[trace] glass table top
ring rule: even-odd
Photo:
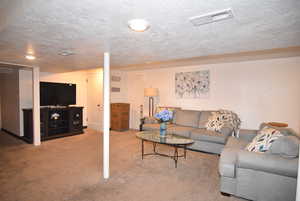
[[[166,137],[160,137],[160,132],[158,131],[141,131],[143,132],[139,132],[135,135],[139,138],[144,140],[158,143],[162,144],[179,145],[186,145],[194,143],[194,140],[193,140],[189,138],[172,134],[167,134]]]

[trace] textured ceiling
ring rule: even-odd
[[[210,0],[110,0],[74,0],[70,1],[64,0],[0,0],[0,61],[40,66],[43,71],[67,71],[102,66],[104,50],[111,52],[111,63],[113,67],[117,67],[154,62],[233,53],[240,52],[300,46],[300,0],[294,0]],[[197,27],[192,26],[188,19],[193,16],[200,15],[232,7],[234,14],[234,19],[218,22]],[[143,18],[148,20],[152,26],[148,31],[141,33],[134,32],[128,29],[127,21],[134,18]],[[23,56],[29,51],[33,51],[37,58],[35,61],[27,61]],[[57,54],[64,49],[71,50],[76,54],[64,57]]]

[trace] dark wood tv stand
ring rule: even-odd
[[[41,107],[40,111],[40,115],[41,139],[42,141],[51,139],[84,133],[83,130],[83,120],[82,115],[83,107]],[[33,143],[33,126],[32,109],[23,109],[24,133],[24,140],[30,143]]]

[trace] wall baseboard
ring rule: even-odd
[[[0,129],[5,132],[6,132],[6,133],[14,136],[15,137],[20,138],[22,137],[17,135],[17,134],[10,131],[6,129],[2,128]]]
[[[1,128],[1,131],[5,132],[5,133],[10,135],[11,136],[24,141],[28,143],[30,143],[27,139],[21,136],[19,136],[16,134],[10,131],[3,128]]]

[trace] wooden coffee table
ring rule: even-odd
[[[135,135],[140,139],[141,139],[142,159],[143,160],[145,155],[157,155],[167,157],[169,157],[173,159],[175,163],[175,168],[177,168],[177,162],[179,157],[183,157],[186,158],[186,150],[187,146],[193,144],[194,142],[195,141],[189,138],[176,135],[172,134],[168,134],[164,137],[160,137],[160,135],[159,131],[142,131],[144,132],[139,132]],[[157,144],[163,144],[168,145],[174,147],[174,155],[169,155],[157,152],[156,147]],[[151,153],[144,153],[144,143],[145,141],[152,142],[153,146],[153,152]],[[178,148],[182,148],[184,150],[184,154],[179,156],[178,152]]]

